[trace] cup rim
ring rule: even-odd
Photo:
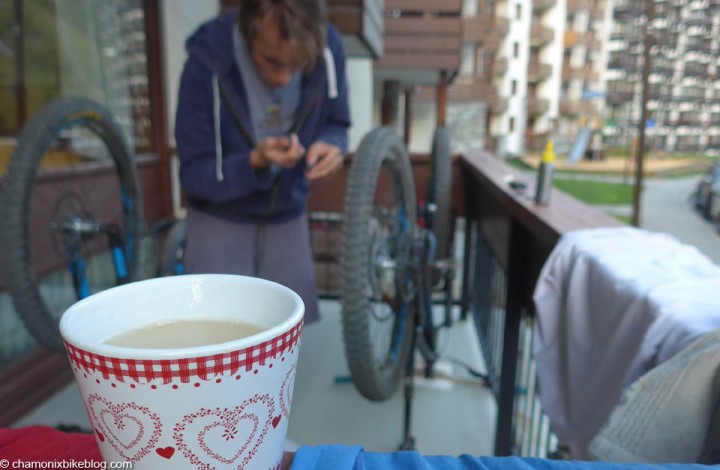
[[[304,304],[299,295],[289,288],[276,282],[256,277],[232,274],[184,274],[180,275],[141,280],[103,290],[73,304],[61,316],[59,326],[63,341],[70,344],[75,348],[103,356],[133,359],[143,359],[151,357],[155,360],[169,360],[210,356],[241,350],[269,341],[291,330],[304,319]],[[138,289],[152,288],[152,284],[160,284],[177,283],[190,284],[196,279],[211,280],[223,279],[253,284],[269,285],[290,297],[294,305],[293,310],[285,320],[256,334],[230,341],[208,345],[177,348],[139,348],[118,346],[95,342],[85,341],[70,329],[69,325],[73,318],[84,310],[99,302],[103,302],[113,297],[124,296]]]

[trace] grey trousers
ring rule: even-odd
[[[302,299],[305,305],[305,324],[319,320],[319,310],[315,279],[315,272],[307,213],[289,221],[280,223],[237,223],[219,218],[189,207],[187,214],[188,236],[184,255],[187,273],[213,273],[236,274],[258,277],[280,283],[295,291]]]

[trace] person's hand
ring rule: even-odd
[[[307,171],[306,175],[308,180],[312,180],[327,176],[339,169],[343,163],[343,156],[339,147],[322,141],[317,141],[310,146],[306,156]]]
[[[262,140],[254,150],[251,155],[251,163],[253,167],[257,169],[264,168],[272,164],[282,168],[289,168],[295,165],[302,157],[305,153],[305,149],[300,143],[296,134],[289,136],[271,137]]]
[[[281,465],[281,470],[289,470],[292,464],[294,457],[294,452],[284,452]]]

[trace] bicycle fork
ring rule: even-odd
[[[404,399],[404,411],[403,440],[399,447],[400,450],[415,450],[415,439],[411,434],[412,422],[412,405],[414,397],[415,357],[416,348],[420,351],[425,362],[425,377],[432,377],[434,365],[437,358],[435,351],[435,329],[432,319],[432,306],[431,289],[425,284],[427,281],[425,267],[434,259],[434,238],[431,233],[423,228],[413,236],[410,257],[411,274],[415,279],[416,290],[412,300],[414,304],[415,313],[412,326],[410,342],[410,353],[407,360],[403,387]]]
[[[76,296],[78,300],[84,299],[92,294],[86,271],[86,263],[82,248],[84,242],[90,240],[99,234],[105,234],[107,237],[117,285],[124,284],[129,281],[129,275],[123,237],[120,227],[114,222],[107,223],[94,219],[78,217],[71,217],[54,227],[60,232],[68,262],[68,268],[71,275]]]

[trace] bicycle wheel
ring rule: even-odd
[[[436,241],[436,259],[442,259],[450,256],[452,229],[452,209],[451,205],[452,195],[452,165],[450,149],[449,133],[447,127],[437,127],[434,134],[430,164],[431,168],[428,191],[429,202],[435,206],[434,216],[430,222]]]
[[[162,276],[180,275],[185,273],[184,258],[184,253],[187,237],[187,226],[185,217],[174,222],[164,239],[160,251],[160,257],[157,275]]]
[[[388,128],[379,128],[370,132],[361,142],[350,169],[344,211],[342,267],[343,273],[341,296],[344,346],[351,375],[358,391],[366,398],[376,401],[384,400],[392,396],[399,384],[411,348],[415,308],[413,300],[414,279],[410,257],[416,221],[415,191],[409,157],[400,138]]]
[[[1,215],[3,228],[2,251],[8,289],[19,317],[27,328],[40,343],[56,351],[63,351],[63,343],[59,334],[58,321],[63,311],[78,299],[77,277],[73,278],[72,268],[84,278],[83,296],[115,285],[119,274],[133,280],[138,265],[142,207],[140,187],[133,160],[120,131],[108,111],[95,103],[82,99],[58,99],[41,108],[23,129],[8,167]],[[116,272],[110,245],[108,226],[120,238],[125,272]]]

